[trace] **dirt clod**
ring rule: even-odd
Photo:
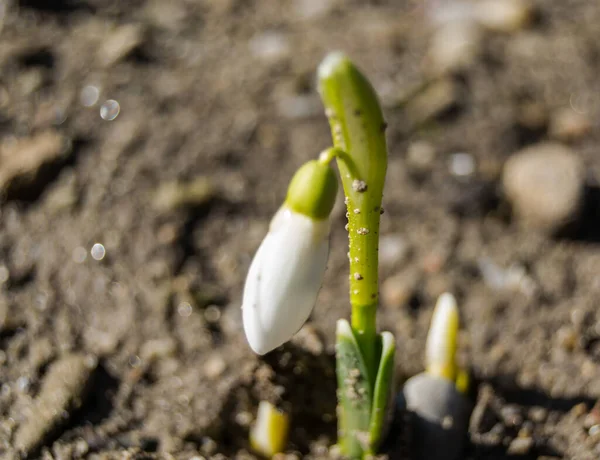
[[[65,137],[57,131],[50,130],[42,132],[31,137],[11,140],[5,139],[0,148],[0,182],[0,191],[5,190],[12,185],[24,188],[31,185],[35,180],[41,167],[61,159],[69,152]]]
[[[144,28],[138,24],[128,24],[120,26],[109,32],[107,38],[103,41],[102,45],[98,51],[98,60],[102,66],[109,67],[113,65],[124,58],[136,48],[142,44],[144,39]]]
[[[86,390],[90,384],[90,378],[97,362],[84,355],[73,354],[62,357],[51,365],[43,381],[39,394],[33,402],[26,421],[19,427],[15,435],[14,445],[17,450],[26,454],[30,454],[60,425],[66,422],[82,404],[86,395]]]
[[[214,185],[206,178],[198,178],[186,183],[176,182],[170,182],[161,185],[156,192],[154,200],[154,205],[157,210],[164,212],[187,206],[200,206],[207,203],[215,194]]]

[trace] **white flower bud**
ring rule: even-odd
[[[255,423],[250,432],[250,443],[253,450],[266,458],[270,458],[284,450],[287,440],[289,429],[289,415],[279,410],[267,401],[260,401]]]
[[[457,304],[455,297],[449,293],[444,293],[439,297],[435,307],[426,343],[426,355],[425,359],[427,372],[433,375],[444,377],[452,381],[456,379],[458,368],[456,362],[456,356],[459,325],[459,316]]]
[[[293,211],[284,205],[273,218],[269,231],[258,250],[250,267],[245,286],[242,305],[244,330],[251,348],[258,354],[262,355],[287,342],[303,325],[311,314],[321,285],[327,262],[329,247],[329,221],[315,219]]]

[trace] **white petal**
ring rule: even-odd
[[[253,349],[252,344],[257,343],[260,339],[261,330],[260,325],[257,321],[259,320],[257,312],[259,308],[259,286],[261,278],[261,262],[265,247],[268,246],[269,235],[268,234],[259,247],[250,266],[245,285],[244,290],[242,307],[244,328],[248,341]]]
[[[285,343],[299,330],[310,315],[315,303],[322,281],[326,266],[329,247],[328,239],[329,223],[325,221],[317,221],[293,212],[283,207],[274,218],[269,232],[259,249],[251,265],[245,287],[243,303],[243,317],[244,327],[249,344],[256,353],[263,354]]]

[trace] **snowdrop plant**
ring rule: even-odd
[[[395,343],[390,332],[378,333],[376,325],[378,298],[378,248],[382,195],[387,165],[386,126],[376,93],[367,79],[344,54],[334,53],[325,58],[318,69],[318,87],[331,128],[334,146],[300,168],[291,181],[285,202],[273,219],[268,233],[258,250],[250,267],[243,296],[243,324],[249,344],[256,353],[264,354],[287,341],[301,328],[313,309],[325,269],[328,251],[329,217],[335,201],[337,180],[330,162],[336,159],[344,191],[348,217],[351,320],[339,319],[336,332],[336,371],[338,383],[338,430],[339,446],[344,456],[351,458],[363,458],[376,452],[382,440],[390,411]]]
[[[375,453],[382,440],[389,415],[395,350],[395,342],[391,332],[377,333],[376,316],[378,301],[378,256],[380,216],[383,211],[381,206],[387,165],[386,125],[376,93],[366,77],[343,54],[335,53],[326,57],[318,69],[319,90],[331,128],[334,145],[348,156],[337,156],[337,162],[344,190],[348,217],[351,321],[340,319],[337,324],[336,353],[338,388],[338,435],[341,451],[346,457],[359,458]]]
[[[457,340],[459,328],[459,315],[456,300],[450,293],[444,293],[439,298],[434,311],[427,339],[425,358],[425,371],[410,378],[404,385],[398,404],[400,409],[409,411],[413,416],[413,434],[410,448],[415,460],[456,460],[462,457],[466,431],[472,404],[465,394],[468,390],[469,380],[467,371],[459,366],[456,360]]]

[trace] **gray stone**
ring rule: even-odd
[[[407,410],[412,414],[412,434],[410,442],[411,458],[418,460],[454,460],[462,457],[469,418],[472,408],[472,403],[462,393],[458,392],[453,383],[446,379],[430,375],[426,373],[421,373],[409,379],[403,387],[402,396],[399,401],[400,408]]]
[[[585,182],[585,169],[581,160],[571,149],[556,143],[541,143],[525,149],[515,154],[506,162],[503,173],[503,185],[506,196],[512,205],[514,213],[525,226],[542,230],[552,233],[577,218],[582,205]]]

